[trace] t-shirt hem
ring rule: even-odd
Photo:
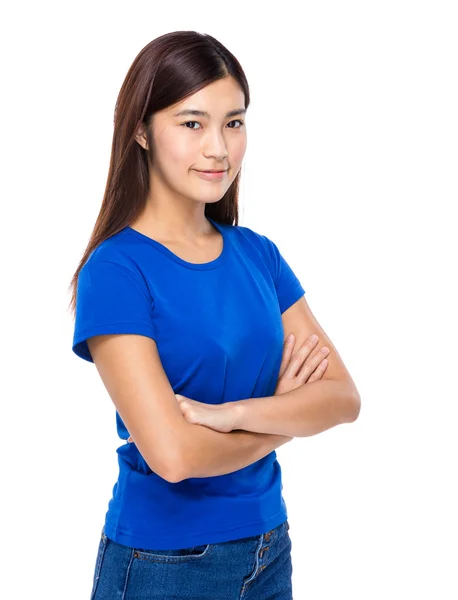
[[[304,289],[300,283],[295,288],[290,291],[287,296],[279,300],[279,304],[281,315],[306,293]]]
[[[240,524],[234,527],[222,530],[202,531],[186,535],[171,535],[166,537],[152,536],[145,536],[139,535],[118,526],[113,526],[108,522],[105,523],[104,530],[105,535],[114,542],[134,548],[155,549],[161,549],[161,550],[182,548],[206,544],[215,544],[260,535],[282,524],[289,518],[286,510],[283,509],[267,519],[263,519]]]
[[[95,335],[106,333],[115,333],[119,329],[120,333],[130,333],[130,329],[133,329],[132,333],[141,332],[153,334],[154,329],[150,323],[139,321],[128,321],[124,322],[120,321],[112,324],[95,325],[88,327],[76,332],[75,337],[75,342],[77,343]]]
[[[143,335],[151,338],[156,341],[157,336],[153,324],[140,321],[127,321],[125,322],[119,322],[111,324],[99,325],[94,325],[75,332],[72,347],[73,352],[78,356],[92,363],[93,361],[87,346],[87,339],[96,335],[113,334],[132,334]]]

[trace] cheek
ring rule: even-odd
[[[234,142],[229,150],[231,160],[232,164],[240,165],[244,157],[246,149],[247,143],[246,136],[242,140],[238,140]]]
[[[183,167],[188,167],[195,162],[195,154],[198,149],[198,144],[196,147],[196,142],[191,139],[187,139],[186,136],[174,135],[166,136],[164,135],[161,140],[161,151],[162,161],[164,165],[169,165],[172,170]]]

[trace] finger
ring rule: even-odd
[[[326,370],[328,363],[327,359],[324,359],[318,366],[312,374],[307,381],[307,383],[321,379],[323,375]]]
[[[325,346],[316,354],[311,358],[304,363],[301,368],[296,377],[301,384],[306,382],[325,357],[326,358],[330,357],[329,356],[329,348]]]
[[[295,337],[292,333],[293,337],[289,342],[285,340],[283,348],[283,354],[278,377],[281,377],[289,363],[292,354],[295,346]]]
[[[296,377],[300,368],[307,359],[312,352],[316,346],[318,342],[318,337],[314,340],[312,334],[308,339],[298,350],[293,356],[285,372],[285,376],[291,379],[294,377]],[[318,365],[315,365],[312,370],[308,372],[309,376],[316,366]]]
[[[189,405],[185,405],[183,415],[188,422],[192,424],[201,424],[197,413]]]

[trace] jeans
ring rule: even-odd
[[[207,544],[176,550],[159,550],[135,548],[122,545],[108,538],[102,529],[96,560],[91,600],[270,600],[292,600],[292,581],[291,540],[288,532],[290,524],[286,521],[267,533],[222,543]]]

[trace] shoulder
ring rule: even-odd
[[[237,231],[233,234],[242,238],[254,248],[268,261],[272,261],[274,258],[276,247],[272,240],[265,235],[246,226],[233,226],[233,229]]]
[[[245,226],[237,226],[233,228],[237,230],[234,234],[243,239],[246,247],[252,252],[260,256],[263,262],[270,273],[275,283],[277,283],[282,264],[283,258],[277,246],[271,238],[264,234]]]
[[[131,251],[130,244],[130,238],[125,235],[125,230],[120,231],[102,242],[92,251],[81,270],[87,272],[104,271],[106,274],[127,271],[132,275],[142,278],[142,273],[137,261]]]

